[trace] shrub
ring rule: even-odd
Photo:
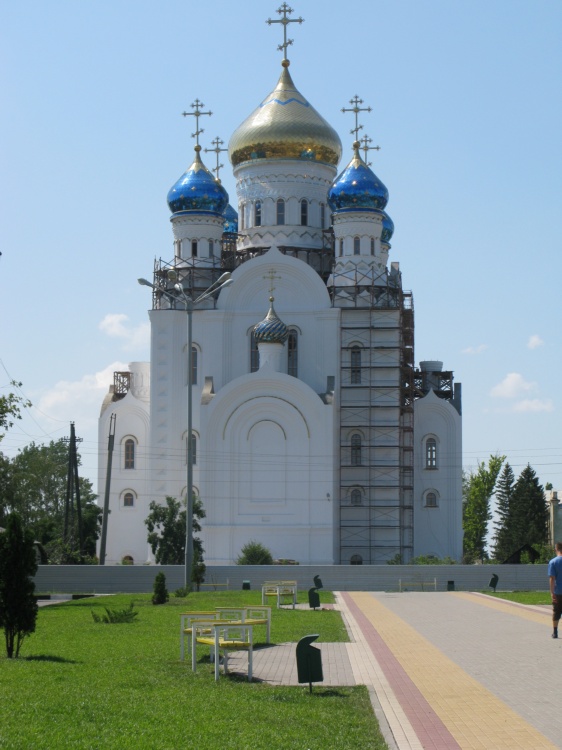
[[[156,575],[154,583],[153,594],[152,601],[154,605],[162,604],[166,603],[169,599],[169,595],[166,586],[166,580],[165,575],[162,571]]]
[[[247,544],[242,547],[241,553],[236,562],[239,565],[269,565],[273,564],[273,558],[271,552],[264,546],[260,543],[254,540],[250,540]]]
[[[131,601],[128,608],[117,610],[119,609],[114,610],[104,607],[106,615],[99,615],[92,610],[91,611],[92,617],[95,623],[111,624],[126,623],[133,622],[140,612],[134,609],[134,602]]]

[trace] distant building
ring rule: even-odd
[[[369,139],[358,140],[361,99],[351,100],[356,140],[345,147],[348,155],[341,170],[342,145],[338,134],[294,84],[285,58],[277,84],[233,133],[227,149],[236,182],[238,213],[232,207],[223,187],[202,162],[199,135],[200,102],[193,105],[197,126],[193,163],[168,192],[174,246],[168,259],[154,262],[151,320],[151,363],[131,363],[129,372],[118,373],[103,403],[99,426],[99,488],[105,485],[109,420],[113,413],[117,417],[107,541],[107,563],[152,561],[144,522],[150,502],[186,496],[187,439],[192,441],[194,485],[207,511],[202,533],[206,565],[232,563],[249,540],[261,541],[277,557],[312,564],[384,564],[400,555],[403,563],[420,554],[462,557],[461,390],[440,361],[422,362],[415,368],[413,294],[403,288],[399,263],[389,261],[394,224],[386,212],[388,190],[366,162]],[[187,336],[184,304],[173,288],[178,281],[194,300],[227,270],[232,272],[233,284],[197,305],[193,313],[193,433],[187,436]]]

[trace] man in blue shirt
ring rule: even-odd
[[[548,572],[550,583],[550,591],[552,599],[553,613],[553,631],[552,638],[558,639],[558,625],[562,612],[562,542],[556,542],[555,547],[556,557],[549,561]]]

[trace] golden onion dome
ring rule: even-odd
[[[240,126],[234,132],[229,143],[229,157],[233,167],[243,162],[264,159],[294,159],[321,162],[336,166],[341,158],[342,148],[340,139],[337,133],[296,88],[288,70],[288,61],[284,60],[282,73],[275,88]]]

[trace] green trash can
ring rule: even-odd
[[[315,609],[320,606],[320,598],[317,590],[313,587],[314,588],[309,589],[308,593],[309,607]]]
[[[296,654],[298,678],[299,683],[308,682],[312,693],[312,682],[323,682],[323,677],[321,651],[310,644],[319,637],[319,634],[305,636],[300,639],[296,647]]]
[[[493,589],[495,593],[499,580],[499,578],[497,574],[493,574],[490,580],[489,585],[490,588],[494,588]]]
[[[243,580],[242,585],[242,590],[250,590],[251,588],[251,584],[250,580]]]
[[[447,583],[447,591],[454,591],[455,589],[455,583],[453,580],[449,580]]]

